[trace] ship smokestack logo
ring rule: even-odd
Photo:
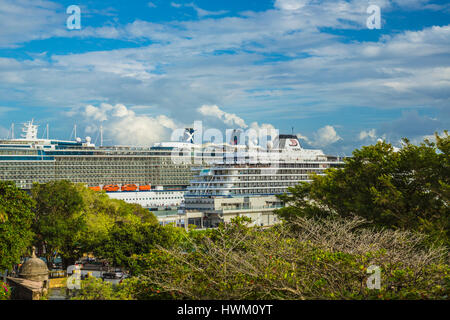
[[[298,141],[294,139],[290,139],[290,143],[289,146],[293,147],[298,146]]]
[[[184,141],[190,143],[194,143],[194,137],[193,137],[195,130],[192,128],[186,128],[184,134]]]

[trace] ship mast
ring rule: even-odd
[[[103,146],[103,127],[104,126],[100,125],[100,146]]]

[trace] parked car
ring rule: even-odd
[[[118,279],[122,278],[123,273],[121,272],[116,272],[112,271],[114,272],[104,272],[102,276],[102,278],[107,279]]]

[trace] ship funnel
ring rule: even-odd
[[[242,143],[241,139],[242,131],[241,129],[234,129],[232,132],[230,141],[230,145],[238,145]]]
[[[274,148],[282,150],[297,150],[297,151],[301,149],[300,143],[299,142],[297,136],[293,135],[280,134],[279,136],[275,138],[274,144]]]
[[[193,137],[195,130],[192,128],[185,128],[185,130],[183,136],[183,142],[194,143],[194,137]]]

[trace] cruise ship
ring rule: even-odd
[[[19,188],[29,190],[34,182],[45,183],[54,180],[67,180],[77,183],[82,183],[95,190],[103,190],[112,198],[139,204],[155,213],[161,224],[174,223],[179,226],[196,225],[200,228],[213,227],[243,213],[260,225],[269,225],[276,222],[273,210],[283,205],[275,197],[300,181],[309,181],[311,173],[322,174],[325,169],[343,164],[340,158],[325,155],[322,151],[303,149],[295,135],[278,135],[263,148],[249,141],[241,141],[241,130],[234,130],[229,143],[209,143],[195,144],[193,137],[194,129],[187,128],[181,141],[159,142],[150,147],[110,146],[96,146],[89,137],[71,140],[38,139],[38,125],[31,121],[24,124],[21,138],[0,140],[0,180],[14,181]]]
[[[96,146],[88,136],[84,139],[76,138],[72,141],[38,138],[38,126],[32,121],[23,124],[21,138],[15,139],[12,133],[11,139],[0,140],[0,180],[6,180],[15,182],[17,186],[25,190],[30,190],[34,182],[41,183],[46,183],[53,180],[67,180],[77,183],[82,183],[95,190],[105,190],[110,197],[140,204],[163,216],[170,210],[175,210],[184,200],[184,192],[193,176],[192,165],[206,165],[212,158],[223,157],[218,150],[211,159],[211,154],[203,154],[201,148],[193,145],[192,137],[193,129],[189,128],[185,130],[186,141],[174,142],[162,142],[149,147],[111,146]],[[190,152],[177,152],[178,149],[188,150]]]
[[[294,186],[301,181],[311,182],[311,174],[323,175],[326,169],[343,166],[342,158],[326,155],[320,150],[310,150],[302,148],[295,135],[280,135],[274,139],[274,143],[263,150],[249,151],[238,153],[229,161],[218,161],[207,168],[198,167],[193,169],[196,173],[185,195],[185,204],[180,208],[179,215],[189,224],[202,228],[216,227],[221,222],[228,222],[236,216],[246,216],[252,219],[254,225],[265,226],[272,225],[278,222],[274,211],[284,206],[276,196],[288,192],[287,188]]]

